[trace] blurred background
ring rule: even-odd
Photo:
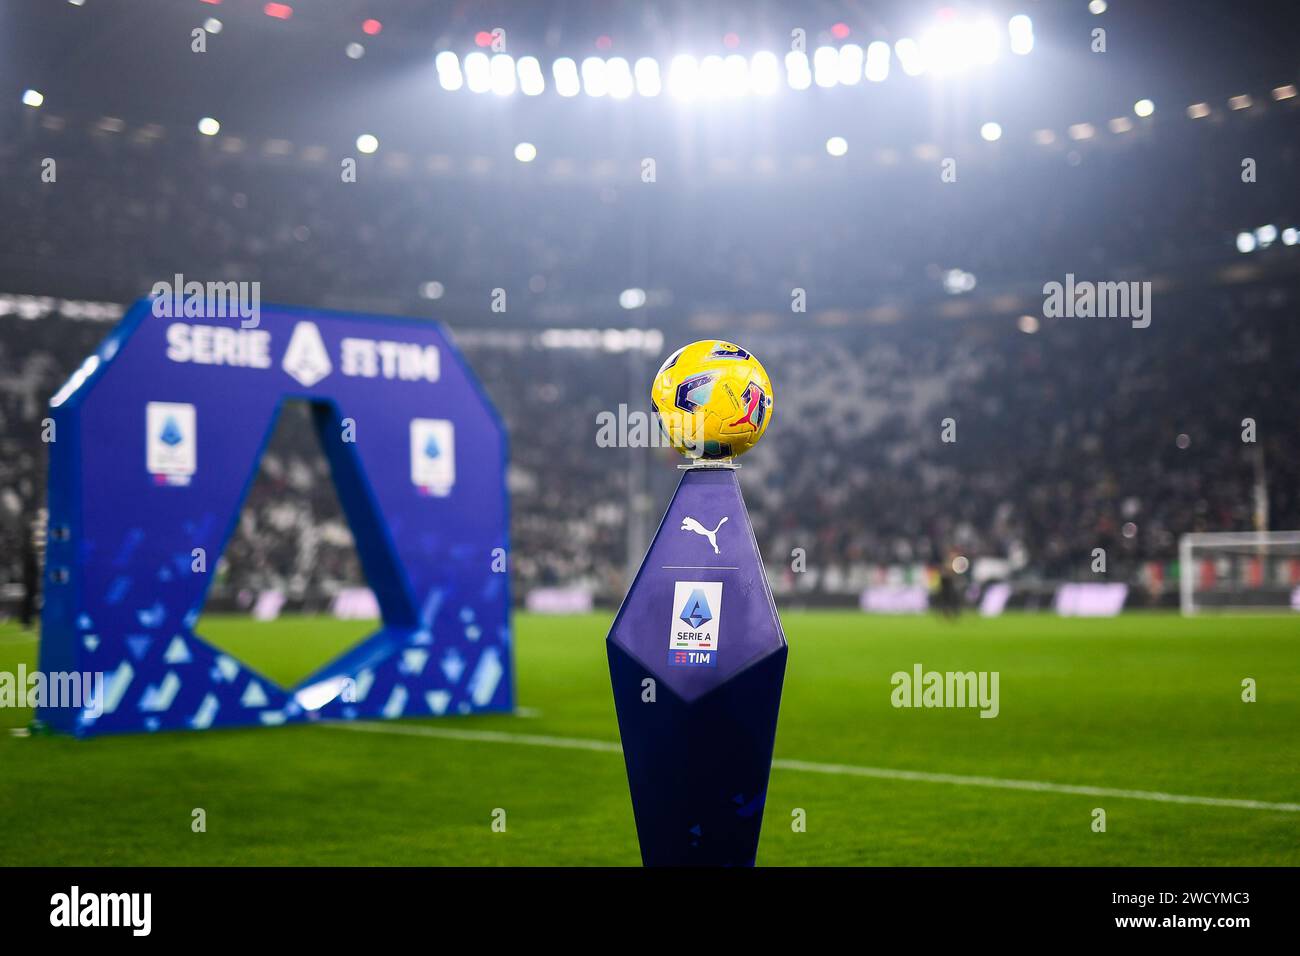
[[[678,477],[672,450],[600,446],[598,416],[648,412],[650,378],[670,351],[696,338],[734,339],[763,360],[777,392],[772,428],[739,471],[757,536],[782,605],[855,605],[871,587],[946,587],[973,603],[993,584],[1010,584],[1012,606],[1048,604],[1060,583],[1096,579],[1094,548],[1105,549],[1107,580],[1129,584],[1129,607],[1177,604],[1182,533],[1300,529],[1300,245],[1298,23],[1294,5],[1181,2],[688,2],[428,3],[417,0],[82,0],[5,0],[0,22],[0,609],[18,615],[39,571],[46,460],[41,431],[47,401],[135,298],[178,273],[205,281],[260,281],[262,301],[427,317],[447,324],[510,428],[514,591],[520,603],[609,606],[620,600]],[[211,593],[209,608],[249,608],[264,591],[281,591],[291,610],[319,611],[364,579],[304,409],[283,415]],[[1044,283],[1078,280],[1151,282],[1151,322],[1046,315]],[[1300,586],[1295,556],[1265,565],[1212,563],[1205,574]],[[957,442],[941,441],[943,419],[956,421]]]

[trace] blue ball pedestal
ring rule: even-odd
[[[733,467],[696,466],[685,473],[607,638],[610,674],[643,863],[648,866],[752,866],[755,862],[770,769],[788,648]]]

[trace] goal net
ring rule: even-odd
[[[1269,532],[1189,533],[1180,538],[1179,576],[1181,611],[1185,615],[1209,612],[1300,612],[1300,532]]]

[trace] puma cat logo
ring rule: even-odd
[[[697,519],[688,516],[683,521],[680,530],[693,532],[706,537],[709,541],[715,554],[720,553],[716,540],[716,535],[721,526],[727,521],[728,517],[724,516],[713,530],[706,529]]]

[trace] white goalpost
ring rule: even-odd
[[[1180,537],[1179,554],[1180,607],[1183,615],[1216,612],[1300,613],[1300,531],[1261,531],[1255,532],[1190,533]]]

